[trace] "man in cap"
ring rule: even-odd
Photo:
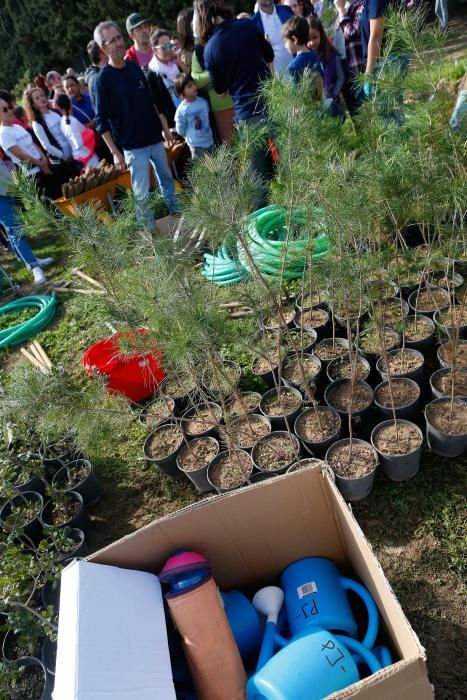
[[[128,34],[133,42],[133,44],[127,51],[124,59],[132,61],[144,69],[153,57],[153,53],[150,43],[150,35],[151,29],[149,21],[137,13],[132,13],[126,20],[126,29]]]

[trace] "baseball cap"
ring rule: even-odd
[[[132,32],[136,28],[142,24],[150,21],[137,13],[133,13],[127,17],[126,22],[126,29],[128,33]]]

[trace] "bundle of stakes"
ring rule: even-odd
[[[109,164],[103,159],[96,168],[87,166],[82,174],[70,180],[62,185],[62,193],[64,198],[68,199],[89,191],[114,179],[118,176],[119,170],[115,165]]]

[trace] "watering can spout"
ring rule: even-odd
[[[284,594],[281,588],[274,586],[269,586],[261,589],[256,593],[252,601],[255,609],[267,618],[267,622],[272,622],[277,623],[279,613],[282,607],[284,600]]]

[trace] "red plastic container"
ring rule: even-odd
[[[82,367],[91,377],[96,373],[107,378],[107,388],[110,393],[121,393],[133,402],[139,402],[151,396],[157,391],[158,387],[165,377],[165,373],[159,363],[156,353],[137,354],[133,356],[119,354],[119,339],[122,335],[118,333],[106,339],[97,342],[86,351],[82,358]],[[145,334],[144,329],[140,329],[141,336]]]

